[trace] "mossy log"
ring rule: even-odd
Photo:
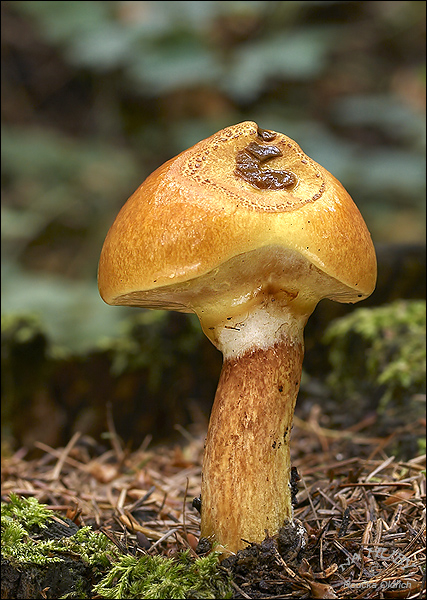
[[[23,563],[2,558],[1,565],[1,599],[36,599],[40,598],[57,599],[68,595],[72,598],[91,598],[91,590],[94,579],[93,569],[77,557],[63,557],[62,562],[53,562],[42,565],[27,563]]]

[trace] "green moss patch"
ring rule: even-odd
[[[326,330],[324,341],[330,346],[329,357],[333,370],[328,381],[333,389],[348,396],[366,395],[379,398],[379,406],[381,410],[391,403],[401,403],[412,395],[425,393],[426,368],[426,305],[424,301],[398,301],[375,308],[363,308],[357,309],[347,316],[336,320]]]
[[[215,552],[206,557],[193,560],[188,551],[179,554],[173,559],[166,559],[160,556],[145,556],[138,558],[131,556],[122,556],[112,569],[94,589],[99,594],[104,598],[112,599],[143,598],[159,599],[163,598],[184,599],[189,598],[200,599],[231,598],[232,594],[229,580],[223,572],[218,569],[218,557]]]
[[[110,599],[153,598],[166,598],[175,599],[198,598],[211,599],[232,597],[229,576],[219,568],[218,555],[214,552],[206,557],[195,559],[186,551],[179,553],[173,558],[143,554],[138,556],[120,554],[117,548],[102,534],[94,531],[89,527],[71,527],[70,534],[58,536],[58,520],[60,533],[66,526],[66,520],[56,518],[49,509],[34,498],[21,498],[11,493],[9,502],[1,504],[2,554],[2,597],[19,597],[34,598],[39,597],[42,590],[46,598],[89,598],[93,597]],[[3,596],[3,589],[9,591],[8,596]]]

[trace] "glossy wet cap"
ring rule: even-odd
[[[275,269],[280,271],[280,256],[303,262],[316,272],[311,292],[316,298],[329,297],[342,302],[355,302],[371,295],[376,283],[376,257],[370,234],[356,206],[342,185],[327,171],[308,157],[294,141],[281,133],[260,129],[255,122],[244,122],[226,128],[197,144],[164,164],[149,176],[123,206],[106,237],[99,263],[98,280],[101,297],[109,304],[124,304],[181,310],[192,310],[211,284],[229,289],[233,284],[234,263],[243,279],[241,268],[244,255],[262,256],[260,268],[268,270],[270,252],[274,255]],[[252,263],[248,277],[256,271],[259,281],[263,277]],[[319,286],[319,273],[325,275],[325,285]],[[228,281],[221,283],[222,267]]]

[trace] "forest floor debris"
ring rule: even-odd
[[[387,454],[388,439],[364,436],[363,426],[337,432],[320,426],[317,419],[305,421],[296,418],[292,439],[293,464],[298,472],[295,518],[302,523],[307,533],[305,546],[295,549],[283,544],[279,536],[267,537],[262,544],[253,544],[219,566],[232,578],[233,598],[292,598],[425,598],[425,454],[404,461]],[[200,489],[203,436],[192,436],[186,431],[185,443],[171,447],[154,447],[148,435],[138,450],[131,452],[113,435],[108,449],[89,437],[76,433],[65,448],[55,449],[37,442],[39,457],[31,458],[25,448],[2,458],[2,501],[7,502],[10,494],[36,498],[58,516],[65,517],[80,526],[90,526],[106,535],[121,553],[135,557],[152,556],[174,557],[186,550],[194,559],[200,551],[200,518],[196,507]]]

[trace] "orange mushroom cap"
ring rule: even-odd
[[[308,157],[294,141],[280,133],[260,129],[255,122],[245,122],[226,128],[186,150],[160,167],[149,176],[123,206],[106,237],[99,262],[98,279],[100,294],[106,303],[120,305],[125,304],[200,313],[205,305],[240,304],[256,292],[250,291],[271,286],[292,296],[303,295],[314,304],[325,297],[342,302],[356,302],[370,295],[376,284],[376,256],[369,232],[359,211],[346,190],[328,171]]]

